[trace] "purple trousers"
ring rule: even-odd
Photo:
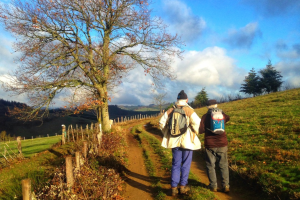
[[[172,148],[172,154],[173,156],[172,161],[171,180],[171,187],[177,187],[179,183],[182,187],[183,186],[187,185],[188,181],[188,178],[191,164],[193,151],[191,150],[190,150],[177,147],[176,148]]]

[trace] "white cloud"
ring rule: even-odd
[[[275,69],[278,70],[283,77],[283,79],[285,82],[285,84],[287,84],[293,87],[300,87],[300,60],[291,59],[291,60],[280,61],[274,65]]]
[[[176,73],[177,78],[174,82],[167,79],[162,80],[164,86],[163,91],[167,93],[165,101],[173,102],[176,101],[177,94],[182,90],[186,92],[191,102],[197,94],[204,86],[210,98],[219,98],[219,97],[237,93],[244,78],[247,73],[244,69],[238,68],[235,64],[235,60],[226,55],[226,51],[219,47],[210,47],[200,51],[189,51],[184,54],[184,60],[176,59],[172,65],[172,67]],[[153,101],[154,87],[152,87],[152,81],[150,76],[145,76],[142,68],[137,68],[130,72],[123,84],[119,86],[116,93],[112,95],[113,97],[111,104],[129,104],[130,101],[133,104],[141,104],[146,105],[154,102]]]
[[[175,69],[177,72],[177,81],[184,82],[205,87],[209,86],[216,85],[227,87],[234,87],[235,84],[241,82],[242,77],[240,77],[240,73],[244,70],[238,69],[235,65],[235,61],[231,58],[226,55],[226,51],[219,47],[210,47],[200,51],[193,51],[187,52],[184,56],[184,60],[180,61],[178,59],[176,64],[175,62]]]
[[[180,35],[183,40],[184,41],[189,43],[194,41],[201,36],[203,31],[206,27],[206,23],[204,19],[198,16],[194,15],[191,9],[187,5],[182,2],[178,0],[174,0],[170,1],[169,0],[165,0],[163,1],[164,5],[164,8],[165,14],[170,25],[170,29],[177,33],[179,35]]]
[[[11,76],[7,74],[2,74],[4,75],[0,75],[0,98],[6,100],[15,101],[19,102],[26,103],[27,99],[28,98],[24,95],[16,95],[12,96],[11,93],[6,92],[3,88],[2,85],[5,84],[12,84],[12,81],[14,77]]]
[[[283,77],[283,80],[286,82],[282,85],[288,85],[292,87],[300,87],[300,44],[299,42],[290,44],[289,42],[286,42],[282,40],[279,40],[275,46],[276,48],[276,54],[280,61],[278,63],[274,64],[275,69],[279,71]]]
[[[13,44],[12,40],[13,39],[0,33],[0,39],[1,43],[0,50],[0,75],[2,75],[6,73],[15,69],[16,69],[16,63],[14,63],[14,60],[18,54],[16,53],[12,53],[12,49],[11,48]]]

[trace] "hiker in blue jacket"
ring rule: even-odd
[[[193,151],[201,148],[201,144],[199,139],[197,136],[200,123],[200,119],[191,107],[187,104],[188,98],[185,92],[183,90],[178,94],[177,101],[175,106],[166,111],[161,118],[159,122],[160,127],[164,135],[163,140],[161,145],[166,148],[172,148],[172,159],[171,180],[172,196],[176,196],[178,193],[178,186],[181,194],[185,194],[189,191],[189,187],[187,186],[189,173],[191,164]],[[177,126],[182,126],[185,128],[173,128],[176,127],[174,120],[175,116],[180,118],[176,118],[183,123]],[[181,113],[180,115],[176,115],[176,112]]]

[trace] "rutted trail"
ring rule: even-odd
[[[135,200],[141,200],[143,199],[148,200],[153,199],[151,195],[153,193],[151,185],[151,180],[146,170],[146,169],[143,158],[143,154],[142,150],[139,146],[138,142],[134,137],[128,130],[128,127],[126,132],[127,136],[128,145],[128,154],[129,164],[127,174],[126,183],[127,183],[125,195],[124,195],[126,199]]]
[[[246,183],[235,180],[231,177],[230,183],[231,185],[231,190],[229,194],[228,194],[221,192],[221,188],[217,189],[219,191],[214,193],[222,200],[248,200],[253,199],[260,200],[264,199],[246,184]],[[191,172],[198,177],[201,183],[205,185],[209,185],[209,181],[208,178],[206,174],[206,166],[205,161],[203,155],[200,151],[194,151],[192,164],[191,167]],[[148,123],[145,127],[145,129],[148,133],[153,135],[161,141],[162,139],[162,135],[160,130]],[[218,180],[220,180],[220,177],[218,177]],[[220,183],[217,185],[221,185]]]

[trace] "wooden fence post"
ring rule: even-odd
[[[76,153],[75,151],[76,163],[76,167],[79,171],[80,169],[80,153],[78,150]]]
[[[33,199],[31,197],[31,180],[29,179],[24,179],[21,181],[22,185],[22,192],[23,200],[29,200]]]
[[[74,135],[74,131],[72,125],[70,125],[70,129],[72,129],[70,131],[72,135],[73,141],[74,142],[75,142]]]
[[[77,136],[76,141],[78,141],[79,140],[78,135],[78,125],[76,123],[76,130],[75,128]]]
[[[83,155],[86,161],[88,149],[88,145],[87,141],[84,141],[83,144]]]
[[[83,131],[82,126],[79,128],[81,128],[82,140],[84,140]]]
[[[97,134],[98,144],[98,155],[99,155],[101,151],[100,152],[101,147],[102,133],[102,128],[100,123],[99,125],[99,133]]]
[[[109,120],[110,124],[110,130],[113,124],[113,120]],[[101,130],[98,131],[101,132]]]
[[[70,124],[68,127],[67,134],[68,142],[70,142]]]
[[[86,130],[85,130],[88,136],[88,140],[89,138],[89,136],[88,129],[89,131],[88,127],[88,123],[86,126]]]
[[[74,183],[73,173],[72,160],[72,156],[67,156],[66,159],[66,169],[67,185],[68,187],[72,187]]]
[[[65,125],[64,124],[60,125],[62,126],[62,145],[66,144],[65,143],[66,129]]]
[[[22,154],[22,148],[21,141],[21,137],[19,136],[17,137],[18,149],[19,153]]]

